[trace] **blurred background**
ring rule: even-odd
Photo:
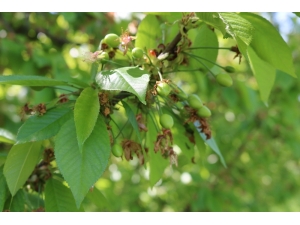
[[[213,113],[210,122],[214,137],[217,142],[227,164],[227,168],[223,167],[217,155],[210,149],[200,152],[195,164],[183,160],[179,167],[167,167],[161,180],[151,189],[149,183],[149,170],[139,165],[138,158],[129,162],[111,156],[111,163],[104,174],[95,185],[105,196],[107,206],[102,209],[88,202],[83,203],[91,211],[99,211],[108,209],[112,211],[220,211],[300,211],[300,139],[300,81],[278,72],[275,84],[272,90],[267,108],[260,99],[256,81],[247,63],[243,58],[241,64],[234,57],[235,53],[219,50],[218,63],[224,66],[229,65],[234,67],[237,71],[233,74],[234,84],[231,88],[222,88],[206,77],[196,77],[188,73],[177,74],[174,79],[188,93],[199,93]],[[102,38],[109,33],[121,34],[126,29],[134,36],[141,20],[146,14],[140,13],[0,13],[0,74],[40,75],[55,78],[72,78],[90,80],[91,64],[82,61],[87,52],[93,52],[97,49]],[[0,85],[0,129],[15,135],[22,123],[21,107],[26,103],[36,104],[49,101],[59,93],[53,89],[45,89],[38,91],[26,87]],[[296,74],[300,75],[300,19],[294,13],[259,13],[268,19],[279,31],[292,50]],[[0,142],[0,167],[4,162],[5,154],[12,146]],[[223,39],[221,33],[217,32],[220,46],[229,47],[236,45],[233,40]],[[215,66],[212,71],[218,71]]]

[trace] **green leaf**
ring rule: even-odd
[[[2,212],[4,208],[4,204],[5,204],[7,197],[8,199],[9,192],[6,182],[6,180],[3,173],[3,168],[1,165],[0,170],[0,191],[1,189],[0,194],[0,212]]]
[[[12,198],[12,200],[10,202],[10,211],[13,212],[25,212],[25,194],[23,189],[20,189]]]
[[[251,23],[255,29],[255,31],[253,35],[253,39],[251,43],[251,46],[259,58],[267,62],[275,68],[284,72],[294,77],[297,77],[295,73],[295,69],[294,69],[291,50],[281,36],[274,26],[267,20],[260,16],[252,13],[240,13],[240,15]]]
[[[217,49],[197,49],[192,51],[193,54],[201,58],[197,59],[200,60],[204,65],[205,63],[206,67],[200,63],[192,58],[191,59],[192,64],[195,69],[200,68],[201,68],[206,71],[207,69],[205,68],[207,67],[210,68],[214,66],[215,65],[207,61],[208,60],[215,63],[218,55],[218,46],[219,46],[217,37],[215,32],[214,32],[210,29],[209,29],[207,25],[203,25],[197,30],[197,34],[193,42],[191,42],[195,45],[191,47],[203,47],[207,46],[211,47],[215,47]],[[200,59],[203,58],[207,60]]]
[[[195,144],[197,148],[197,149],[200,153],[200,157],[202,157],[201,153],[202,154],[204,153],[206,148],[205,141],[202,137],[202,136],[197,134],[199,133],[196,127],[195,126],[192,128],[193,132],[193,133]]]
[[[89,87],[91,86],[87,83],[78,79],[72,78],[67,78],[69,79],[64,79],[64,81],[69,82],[67,83],[73,84],[79,87],[84,88]]]
[[[10,144],[14,144],[15,142],[15,136],[10,132],[9,131],[2,128],[0,128],[0,142],[2,142]]]
[[[207,24],[221,31],[224,37],[228,35],[226,31],[224,22],[220,19],[218,13],[212,12],[197,12],[197,16],[203,21]]]
[[[72,119],[66,122],[62,127],[55,139],[55,154],[58,167],[65,179],[69,185],[75,199],[77,207],[79,207],[89,189],[100,177],[106,168],[107,167],[111,151],[110,141],[106,125],[103,116],[99,116],[94,129],[83,145],[83,149],[81,154],[78,146],[74,120]]]
[[[46,77],[37,76],[29,75],[11,75],[7,76],[0,76],[0,84],[20,85],[29,86],[53,86],[64,85],[68,85],[68,83],[64,81],[51,79]]]
[[[248,58],[250,65],[258,84],[262,101],[267,105],[267,101],[269,97],[271,90],[276,78],[276,69],[271,65],[267,62],[261,59],[251,47],[249,47],[248,50]]]
[[[25,204],[27,207],[27,211],[37,211],[43,209],[45,209],[44,198],[44,196],[37,192],[26,192],[24,193],[25,197]],[[44,189],[43,190],[44,192]]]
[[[157,136],[158,132],[157,133],[156,127],[153,120],[152,115],[149,114],[147,118],[147,126],[148,130],[146,134],[146,146],[148,149],[149,158],[150,170],[150,186],[152,187],[161,179],[165,169],[169,164],[169,161],[166,159],[164,159],[160,152],[155,153],[154,150],[154,144],[156,141]]]
[[[222,32],[224,38],[232,37],[233,38],[237,41],[239,48],[239,50],[244,54],[242,55],[246,55],[246,51],[247,47],[250,43],[252,40],[252,35],[254,27],[251,24],[251,23],[242,17],[235,13],[219,13],[204,12],[200,13],[197,13],[197,16],[207,24],[214,27]]]
[[[221,161],[221,162],[225,168],[227,167],[224,159],[219,149],[217,144],[213,138],[208,139],[207,141],[206,136],[203,132],[202,134],[200,127],[199,129],[200,125],[200,124],[197,120],[196,122],[195,120],[194,125],[196,128],[199,134],[205,142],[219,157]]]
[[[173,125],[172,130],[174,145],[178,145],[178,146],[181,150],[183,155],[185,155],[190,161],[194,155],[194,145],[188,138],[188,136],[186,136],[186,132],[187,133],[184,127],[181,123],[183,122],[181,120],[180,122],[177,118],[173,117],[174,121],[174,127]]]
[[[60,181],[59,180],[54,178],[50,178],[47,182],[45,188],[45,211],[48,212],[77,212],[81,211],[77,209],[76,205],[75,200],[70,189],[67,187]]]
[[[228,32],[224,35],[224,39],[228,35],[236,40],[238,47],[241,53],[246,57],[247,53],[247,48],[251,42],[253,38],[254,27],[253,27],[251,23],[242,17],[235,13],[218,13],[218,14],[220,18],[226,26],[225,27],[226,32]]]
[[[300,12],[293,12],[296,16],[300,17]]]
[[[96,76],[100,65],[97,63],[93,63],[90,70],[91,78],[92,81],[96,79],[95,78]]]
[[[122,105],[123,105],[126,112],[126,114],[128,118],[129,122],[130,122],[137,136],[140,143],[141,143],[142,140],[141,137],[138,124],[134,113],[130,107],[126,102],[122,101]]]
[[[83,90],[78,98],[77,98],[74,109],[74,117],[76,129],[77,138],[80,152],[82,152],[82,147],[87,138],[89,137],[93,130],[95,126],[99,113],[100,109],[100,105],[97,91],[90,87],[88,87]]]
[[[126,91],[131,93],[137,96],[140,101],[144,104],[146,104],[145,98],[148,84],[150,76],[146,71],[141,69],[137,67],[125,67],[109,71],[103,71],[99,73],[96,77],[96,82],[102,90],[113,90]]]
[[[153,49],[155,49],[159,43],[157,42],[160,40],[161,32],[160,28],[160,24],[156,16],[152,15],[147,15],[141,22],[138,27],[137,34],[136,33],[135,47],[137,47],[148,50]]]
[[[7,184],[12,195],[14,196],[17,192],[24,184],[32,172],[35,166],[38,162],[41,152],[41,142],[32,142],[28,143],[15,145],[11,148],[7,157],[4,167],[4,174],[6,178]]]
[[[252,36],[252,35],[254,28],[249,21],[240,16],[236,13],[231,13],[227,12],[225,13],[219,13],[219,16],[222,21],[226,24],[225,28],[226,32],[230,34],[236,41],[238,37],[241,41],[242,41],[248,46],[251,42],[253,37]]]
[[[95,187],[94,187],[92,191],[88,192],[88,193],[85,198],[89,200],[88,204],[90,202],[94,204],[97,208],[97,211],[103,212],[107,212],[112,211],[112,208],[110,203],[102,193]]]
[[[0,166],[2,166],[4,164],[7,157],[8,153],[1,153],[0,151]]]
[[[161,37],[161,43],[167,45],[172,42],[172,41],[179,32],[180,30],[179,20],[180,22],[183,14],[180,12],[173,12],[169,15],[160,15],[160,21],[163,21],[160,26]],[[192,30],[190,30],[188,36],[192,39],[190,35],[190,32],[192,32]]]
[[[70,118],[73,112],[70,108],[64,107],[59,107],[47,111],[47,113],[42,116],[35,115],[28,118],[22,126],[21,126],[17,135],[17,142],[18,144],[27,142],[44,140],[52,137],[56,135],[60,129],[63,124]]]

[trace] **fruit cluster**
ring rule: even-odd
[[[156,122],[156,126],[162,131],[157,134],[154,151],[156,152],[160,151],[162,156],[170,158],[170,164],[177,164],[177,156],[172,147],[173,143],[172,130],[174,123],[174,115],[185,125],[198,121],[200,125],[201,131],[205,134],[207,139],[211,138],[211,132],[207,120],[212,114],[209,108],[201,99],[198,95],[186,93],[168,78],[168,74],[177,68],[179,64],[184,65],[188,65],[189,57],[194,58],[198,56],[188,53],[191,42],[187,45],[179,44],[170,50],[170,54],[166,53],[166,46],[160,43],[156,49],[150,49],[149,51],[134,46],[133,42],[136,38],[132,36],[126,31],[120,36],[111,33],[106,35],[100,43],[99,50],[91,54],[94,61],[105,65],[109,64],[114,60],[116,55],[120,53],[127,59],[128,66],[137,66],[143,69],[146,73],[150,74],[150,79],[146,99],[147,107],[142,106],[136,98],[136,105],[138,105],[138,112],[136,117],[137,123],[141,132],[148,132],[147,124],[140,120],[148,114],[151,110],[156,112],[159,118]],[[127,136],[122,133],[123,139],[121,142],[111,135],[112,143],[112,154],[116,157],[125,157],[126,160],[131,160],[135,153],[143,165],[145,158],[143,154],[148,151],[146,146],[142,146],[138,143],[125,137]],[[235,68],[228,66],[224,67],[217,65],[227,72],[214,75],[208,68],[208,72],[213,75],[218,84],[225,87],[230,87],[233,83],[231,76],[227,73],[233,73]],[[119,100],[124,100],[131,95],[121,93],[111,97],[113,98],[106,107],[111,111],[104,116],[111,114]],[[167,54],[167,57],[160,59],[162,53]],[[147,151],[143,151],[143,148],[147,149]],[[104,65],[102,69],[106,70]],[[165,110],[168,108],[173,110]]]

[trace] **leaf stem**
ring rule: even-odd
[[[177,70],[164,72],[164,74],[166,74],[176,72],[185,72],[198,71],[203,72],[205,71],[201,68],[196,69],[184,70]]]
[[[149,115],[150,118],[155,126],[157,133],[161,132],[160,131],[159,128],[157,124],[157,122],[155,118],[154,113],[152,110],[150,110],[148,115]]]
[[[158,74],[160,78],[160,81],[164,80],[163,79],[162,74],[160,72],[158,67],[156,68],[158,73]]]
[[[125,138],[123,133],[122,132],[122,131],[127,124],[128,121],[124,124],[122,128],[119,127],[119,126],[111,116],[110,118],[111,120],[116,126],[119,130],[118,136],[117,134],[114,138],[114,141],[118,138],[121,133],[122,135],[122,137]]]
[[[213,64],[225,70],[225,67],[222,66],[210,60],[203,57],[192,54],[189,55],[192,56],[192,55],[197,58],[204,60],[211,63],[212,64]],[[187,52],[182,52],[185,53]]]
[[[146,54],[145,55],[148,59],[150,63],[150,65],[154,67],[153,63],[152,62],[150,57]]]

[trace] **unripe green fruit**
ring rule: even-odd
[[[225,87],[229,87],[232,86],[233,82],[233,81],[230,75],[226,74],[218,74],[216,77],[217,82],[221,85]]]
[[[160,123],[162,127],[168,129],[172,128],[174,124],[174,120],[173,120],[172,116],[171,116],[167,114],[163,114],[160,118]]]
[[[164,82],[162,83],[157,84],[157,91],[158,95],[163,96],[161,97],[165,97],[169,95],[172,89],[167,83]]]
[[[205,106],[204,106],[200,108],[197,113],[198,113],[199,116],[202,117],[206,118],[211,116],[211,112],[210,109]]]
[[[99,50],[107,51],[109,48],[112,48],[107,44],[105,39],[102,39],[99,45]]]
[[[143,57],[144,53],[142,49],[137,47],[133,49],[132,52],[132,56],[135,58],[139,59]]]
[[[203,104],[201,100],[198,95],[194,94],[191,94],[189,95],[187,100],[190,106],[191,107],[195,109],[199,109],[203,107]]]
[[[230,66],[226,66],[225,68],[224,66],[224,70],[229,73],[234,73],[235,71],[235,69],[234,68]]]
[[[104,42],[108,45],[113,48],[118,48],[118,47],[120,44],[120,39],[118,35],[114,34],[110,33],[112,34],[107,34],[104,38]]]
[[[115,157],[121,157],[123,153],[123,149],[121,145],[116,143],[112,146],[112,152]]]

